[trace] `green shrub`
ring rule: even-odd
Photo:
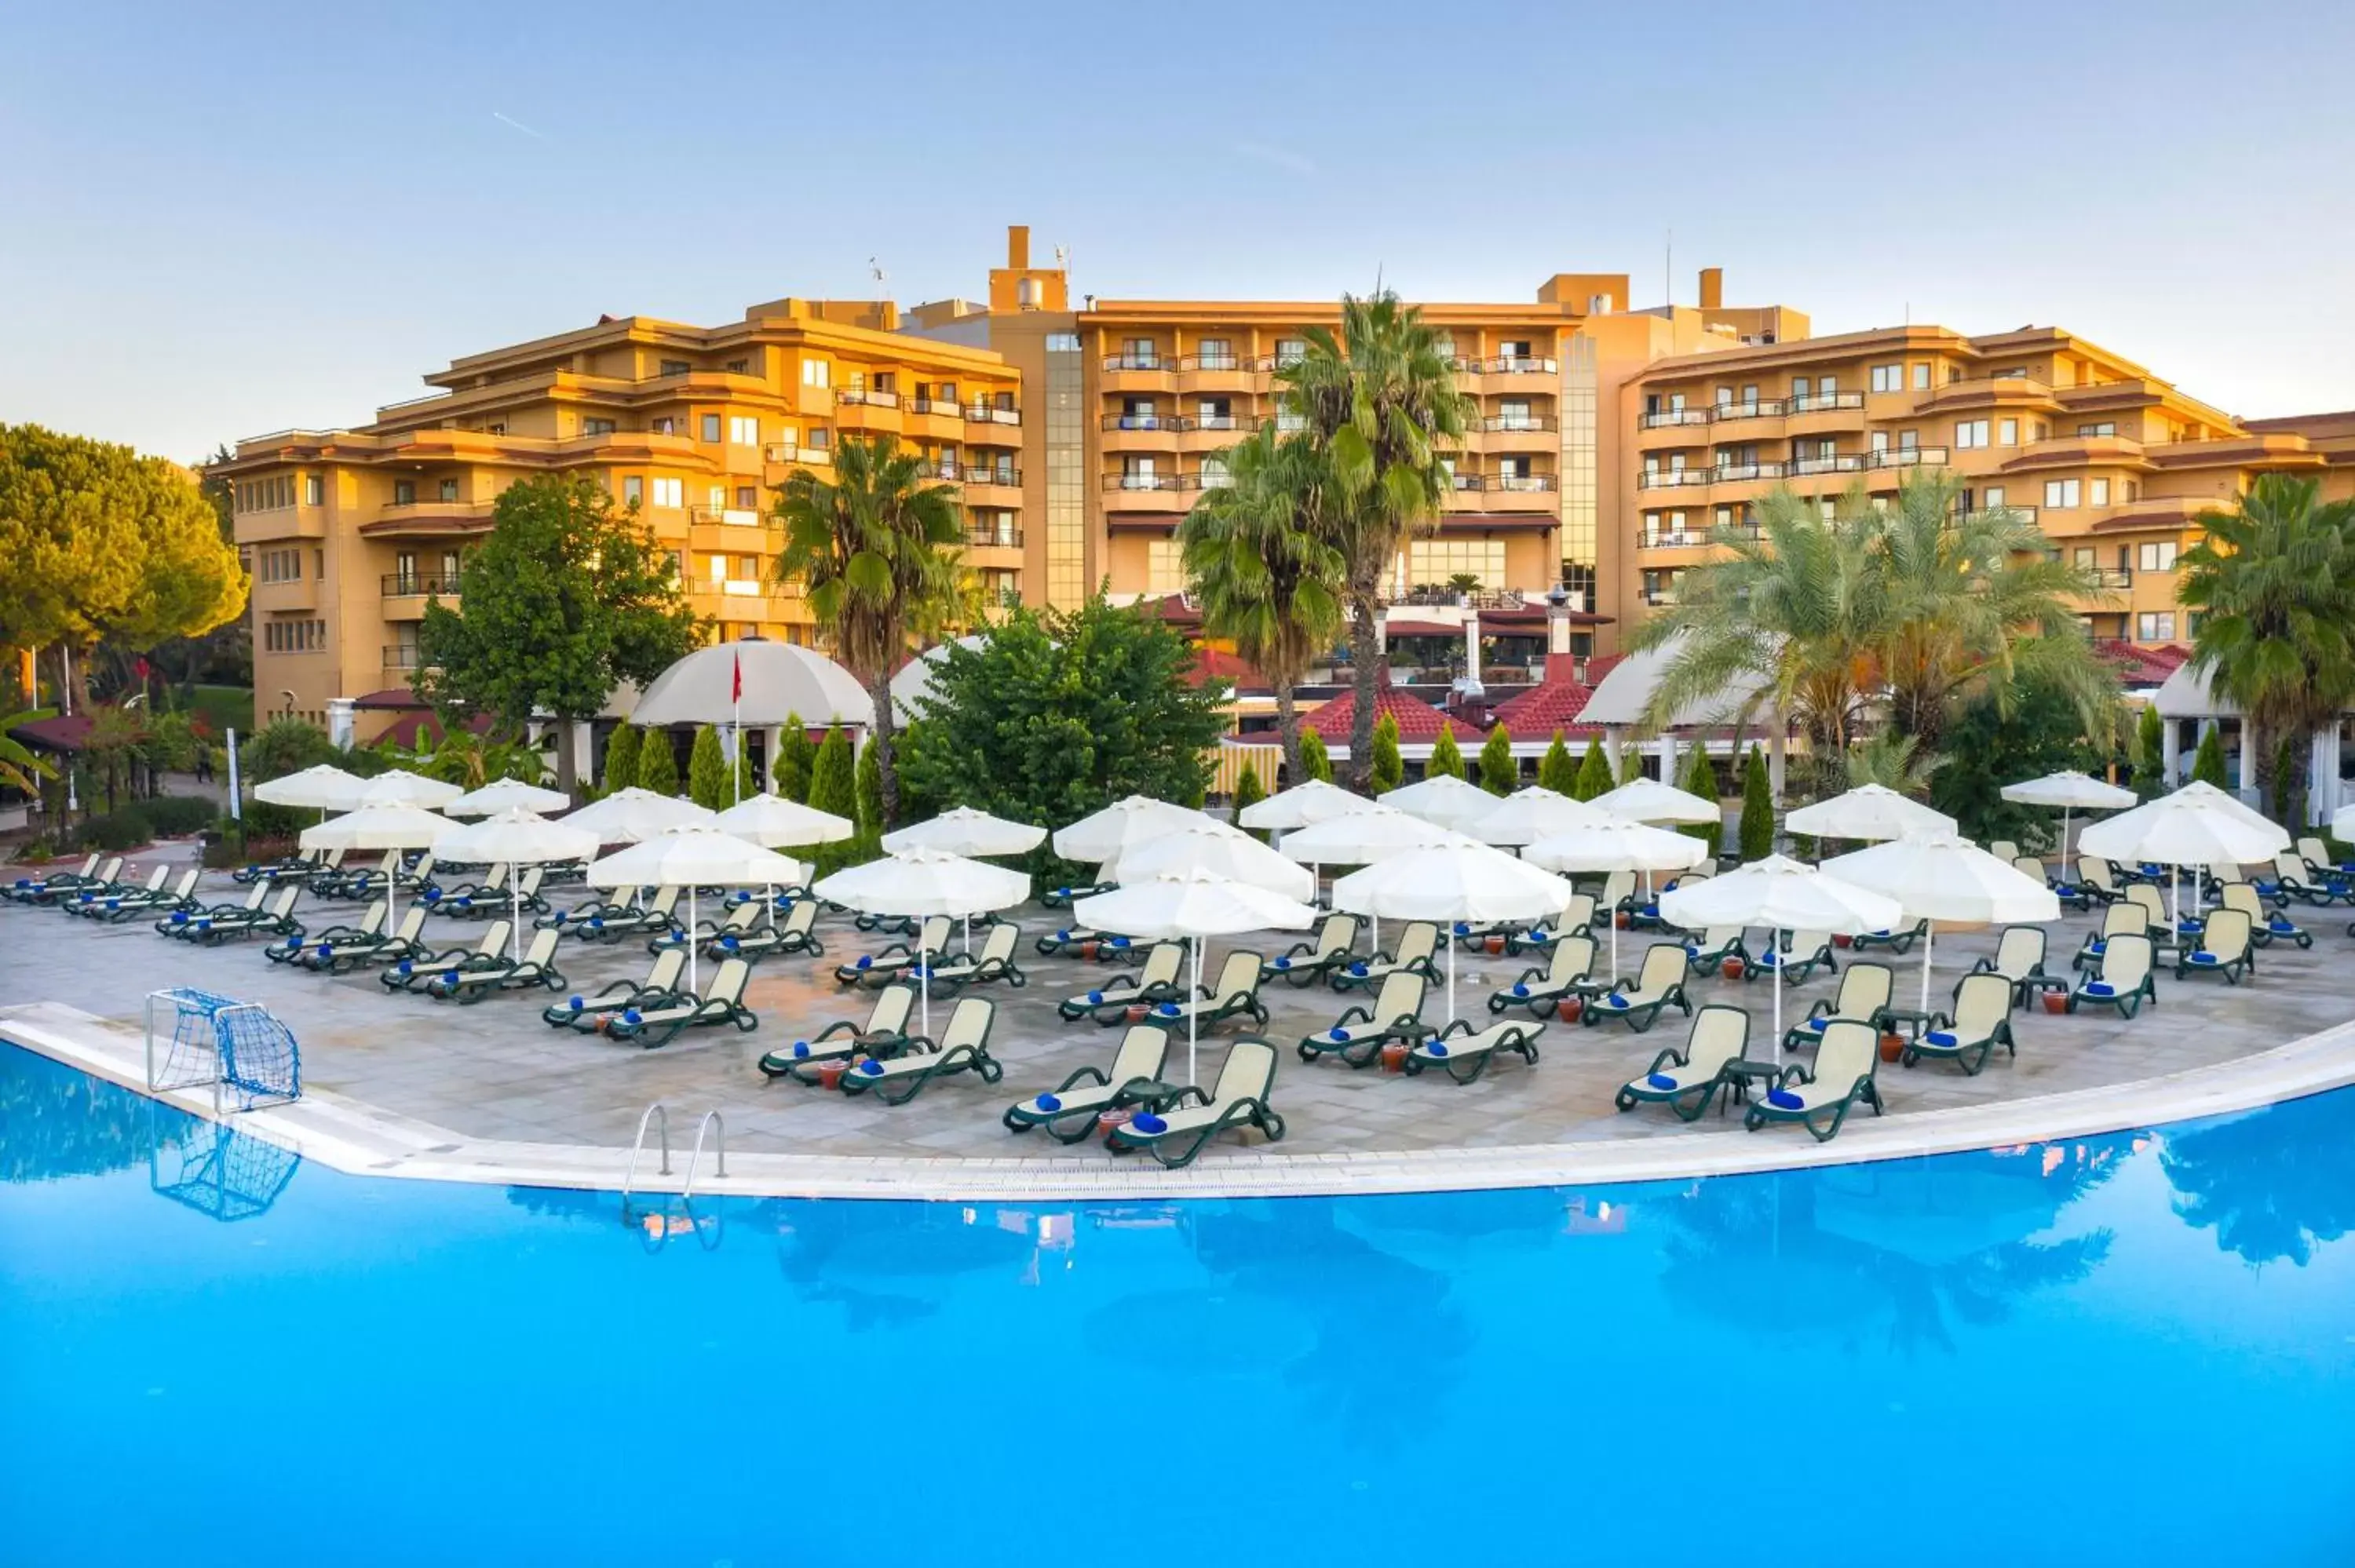
[[[241,820],[245,832],[250,837],[275,840],[293,840],[302,830],[319,822],[321,815],[317,809],[287,807],[249,800],[243,803]]]
[[[1578,768],[1568,748],[1563,730],[1558,727],[1554,732],[1551,741],[1539,766],[1537,779],[1539,785],[1558,794],[1571,796],[1575,794]]]
[[[642,736],[636,782],[637,787],[666,797],[677,797],[680,791],[680,782],[674,747],[667,731],[649,728]]]
[[[1333,781],[1334,772],[1328,750],[1320,734],[1313,729],[1304,728],[1300,735],[1301,763],[1305,779],[1314,779],[1329,783]]]
[[[2230,789],[2221,739],[2221,726],[2211,726],[2202,735],[2196,751],[2191,774],[2192,780],[2205,782],[2220,789]]]
[[[641,732],[632,726],[624,724],[618,726],[608,738],[601,785],[603,792],[609,795],[637,784],[643,748]]]
[[[2137,720],[2132,759],[2135,787],[2144,799],[2147,800],[2165,790],[2172,782],[2165,779],[2163,723],[2154,703],[2145,703]]]
[[[1591,800],[1609,791],[1614,785],[1608,760],[1598,738],[1590,738],[1589,745],[1582,760],[1572,794],[1580,800]]]
[[[1500,722],[1492,728],[1478,759],[1480,787],[1493,795],[1501,797],[1510,795],[1518,782],[1518,765],[1511,751],[1511,738],[1508,726]]]
[[[811,772],[815,749],[808,737],[806,727],[797,714],[789,715],[784,726],[773,771],[776,792],[792,800],[807,803],[811,788]]]
[[[1446,776],[1463,779],[1465,775],[1465,764],[1450,726],[1444,725],[1425,768],[1425,779]]]
[[[1750,863],[1767,857],[1773,853],[1774,821],[1769,768],[1759,746],[1753,744],[1744,768],[1743,800],[1738,832],[1740,851],[1743,863]]]
[[[688,772],[688,797],[698,804],[716,812],[730,804],[731,780],[717,727],[707,724],[697,730],[692,746]]]
[[[218,815],[218,808],[210,800],[184,796],[161,796],[142,803],[139,809],[157,833],[165,836],[186,836],[211,826]]]
[[[829,728],[813,760],[809,806],[856,821],[858,818],[853,760],[849,740],[838,724]],[[814,846],[812,854],[821,876],[853,862],[854,840]]]
[[[91,817],[80,826],[78,836],[83,849],[113,852],[127,851],[148,843],[154,836],[152,824],[139,807],[125,807],[112,813]]]
[[[1378,716],[1370,744],[1369,786],[1376,796],[1398,789],[1403,784],[1404,768],[1399,745],[1399,729],[1393,715],[1385,712]]]
[[[1687,791],[1714,802],[1721,800],[1719,780],[1704,747],[1697,743],[1692,747],[1682,786]],[[1708,845],[1712,856],[1721,847],[1723,833],[1721,821],[1686,825],[1682,831]]]
[[[1239,775],[1232,800],[1233,818],[1238,826],[1243,810],[1267,799],[1267,792],[1260,779],[1255,765],[1247,761]],[[1263,839],[1267,836],[1263,832],[1253,832],[1253,836]]]
[[[857,815],[862,835],[877,840],[879,852],[880,836],[891,825],[882,821],[879,752],[870,738],[858,751],[854,772]]]

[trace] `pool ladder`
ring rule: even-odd
[[[621,1193],[623,1210],[626,1222],[638,1164],[644,1153],[650,1125],[657,1135],[659,1154],[658,1175],[669,1176],[671,1171],[666,1106],[659,1101],[649,1104],[641,1118]],[[726,1179],[725,1125],[721,1112],[715,1108],[707,1112],[698,1123],[695,1142],[678,1197],[683,1203],[690,1202],[707,1136],[717,1133],[714,1142],[716,1177]]]

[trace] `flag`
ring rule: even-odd
[[[732,673],[731,703],[741,702],[742,688],[741,662],[741,652],[733,654],[731,667]]]

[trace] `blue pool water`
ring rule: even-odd
[[[625,1228],[613,1196],[346,1178],[0,1045],[0,1564],[995,1564],[1088,1557],[1234,1563],[2355,1563],[2355,1092],[2144,1134],[1800,1174],[1576,1191],[1086,1208],[733,1201]]]

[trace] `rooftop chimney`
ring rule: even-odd
[[[1710,267],[1700,270],[1699,287],[1699,306],[1705,311],[1722,308],[1722,268]]]
[[[1027,225],[1008,226],[1007,235],[1008,269],[1016,271],[1029,268],[1029,230]]]

